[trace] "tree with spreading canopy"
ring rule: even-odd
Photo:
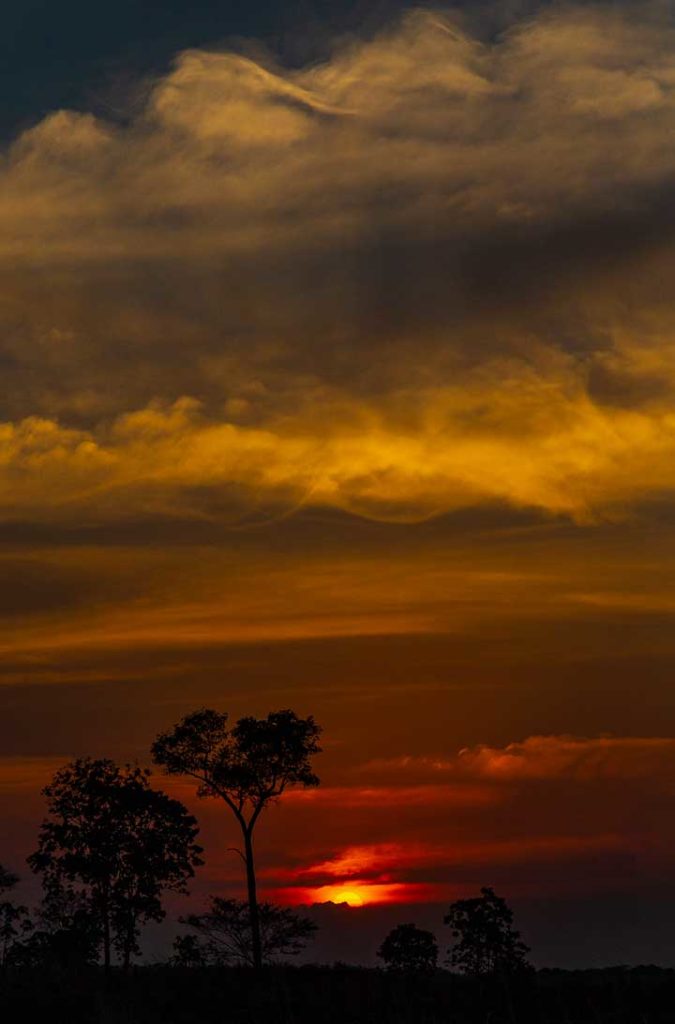
[[[451,905],[444,921],[452,930],[454,944],[450,952],[449,964],[458,968],[464,973],[476,976],[494,974],[505,975],[528,969],[529,965],[526,958],[529,948],[521,941],[519,932],[513,928],[513,913],[504,899],[496,895],[493,888],[483,887],[479,897],[458,900]]]
[[[387,935],[377,952],[377,956],[383,960],[388,969],[405,973],[431,973],[437,968],[438,948],[435,937],[431,932],[418,928],[414,923],[404,923],[397,926]]]
[[[255,966],[252,940],[251,921],[247,901],[214,897],[209,912],[202,914],[192,914],[179,920],[198,935],[179,936],[174,945],[176,952],[175,962],[184,964],[220,965],[224,964]],[[258,905],[262,963],[272,963],[281,958],[296,956],[302,951],[317,929],[317,925],[308,918],[298,915],[290,909],[265,902]]]
[[[245,864],[253,966],[259,970],[263,962],[260,914],[258,902],[253,841],[254,829],[263,810],[292,786],[315,787],[320,781],[312,770],[310,758],[321,751],[318,740],[321,731],[311,715],[303,720],[290,710],[273,711],[265,718],[243,717],[228,729],[228,714],[210,709],[201,709],[188,715],[170,731],[159,736],[152,747],[153,760],[168,773],[189,776],[198,783],[197,796],[221,798],[233,814],[241,828],[244,850],[239,852]]]
[[[67,900],[81,911],[84,907],[98,927],[105,969],[109,971],[113,949],[127,969],[133,954],[137,954],[140,924],[164,918],[161,895],[166,891],[184,893],[196,866],[201,864],[201,848],[195,842],[198,831],[197,822],[180,802],[149,786],[150,771],[133,766],[120,767],[109,759],[81,758],[61,768],[43,792],[47,798],[49,815],[41,825],[37,851],[27,859],[32,869],[42,875],[46,906],[55,907]]]

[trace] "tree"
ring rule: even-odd
[[[0,967],[4,968],[11,959],[13,950],[19,941],[21,936],[25,936],[32,927],[27,907],[2,899],[0,903]],[[15,887],[19,880],[17,876],[0,865],[0,894],[3,894]]]
[[[311,769],[310,758],[321,751],[317,741],[321,731],[311,716],[301,720],[293,711],[285,710],[270,713],[265,719],[244,717],[228,730],[228,715],[207,708],[188,715],[169,732],[160,735],[152,746],[153,760],[168,773],[190,776],[198,782],[198,797],[220,797],[234,815],[242,831],[244,850],[239,852],[245,864],[253,966],[259,970],[263,961],[253,844],[254,828],[263,810],[292,786],[315,787],[320,781]]]
[[[505,900],[497,896],[492,888],[483,887],[480,897],[458,900],[450,906],[448,915],[444,917],[444,923],[450,925],[455,943],[451,950],[449,963],[465,973],[474,975],[507,974],[530,968],[526,956],[530,949],[520,940],[519,932],[513,928],[513,914]]]
[[[377,952],[377,956],[384,961],[388,969],[409,973],[418,972],[432,973],[436,968],[438,956],[438,947],[434,934],[411,923],[405,923],[397,926],[388,934]]]
[[[137,949],[140,924],[164,919],[161,899],[163,891],[183,892],[200,859],[201,848],[194,843],[198,830],[196,821],[180,802],[149,786],[150,771],[131,766],[120,767],[110,760],[85,758],[74,761],[58,771],[43,792],[48,801],[49,817],[41,824],[38,850],[27,859],[33,871],[42,874],[46,905],[54,907],[64,898],[81,904],[97,926],[106,970],[110,968],[113,948],[127,969]]]
[[[101,938],[99,923],[88,911],[83,909],[69,918],[65,918],[60,921],[44,921],[44,927],[36,928],[23,941],[15,942],[10,951],[9,962],[13,966],[39,968],[54,965],[69,971],[78,971],[97,964]]]
[[[232,964],[255,966],[250,915],[247,901],[212,898],[210,912],[200,915],[190,915],[179,920],[203,937],[203,942],[188,942],[193,936],[181,936],[176,941],[175,947],[184,964],[189,962],[213,965]],[[281,957],[295,956],[302,951],[317,929],[316,924],[309,919],[295,914],[292,910],[265,902],[258,905],[262,961],[267,964]]]
[[[13,888],[17,884],[19,880],[18,876],[4,868],[4,866],[0,865],[0,893],[3,893]]]
[[[54,879],[46,890],[42,903],[36,914],[35,928],[27,939],[13,947],[11,961],[13,965],[39,967],[55,964],[69,970],[77,970],[97,964],[102,935],[101,924],[96,915],[91,913],[90,901],[85,893]]]
[[[202,968],[210,965],[203,947],[196,935],[185,934],[177,936],[173,944],[174,954],[169,960],[169,964],[174,967],[189,968]]]

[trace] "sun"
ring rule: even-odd
[[[345,881],[332,883],[314,887],[299,886],[274,890],[275,898],[284,905],[295,906],[326,903],[345,904],[353,908],[370,906],[372,904],[411,902],[414,897],[419,903],[421,895],[419,888],[403,882],[375,882],[368,880],[349,879]],[[428,898],[428,894],[425,890],[424,895]]]
[[[334,903],[346,903],[350,906],[355,907],[363,906],[364,902],[363,898],[356,890],[347,888],[336,891],[332,899]]]

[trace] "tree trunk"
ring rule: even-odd
[[[258,972],[262,967],[262,950],[256,882],[253,850],[252,831],[248,828],[244,830],[245,854],[249,913],[251,930],[251,937],[252,957],[254,969]]]
[[[111,960],[111,945],[110,924],[108,907],[106,901],[102,909],[103,931],[104,972],[107,976],[110,972]]]
[[[130,966],[134,927],[133,926],[133,921],[130,914],[130,920],[127,926],[124,947],[123,967],[124,973],[128,973]]]

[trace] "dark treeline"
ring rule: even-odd
[[[502,981],[497,978],[479,979],[443,970],[422,976],[336,964],[332,966],[268,967],[259,976],[245,968],[183,968],[163,966],[136,966],[126,974],[114,970],[107,978],[99,968],[81,971],[31,970],[11,973],[0,979],[3,1021],[47,1021],[51,1024],[562,1024],[670,1024],[675,1018],[675,970],[646,967],[570,971],[544,970],[512,979],[509,997],[505,997]]]
[[[436,935],[407,921],[393,928],[376,951],[383,967],[374,970],[343,965],[290,967],[283,964],[309,947],[317,925],[305,916],[258,899],[254,849],[255,829],[267,807],[292,787],[318,786],[311,759],[320,752],[318,724],[287,709],[260,719],[244,717],[230,727],[226,714],[204,708],[189,715],[154,741],[151,758],[164,773],[192,779],[199,797],[217,799],[239,825],[247,899],[213,895],[208,910],[180,918],[183,928],[165,965],[139,966],[143,925],[164,920],[164,895],[184,892],[204,859],[196,820],[181,803],[154,786],[149,768],[83,757],[63,766],[43,791],[48,807],[27,865],[42,881],[41,905],[31,911],[11,898],[19,876],[0,866],[0,995],[6,1020],[24,1016],[67,1022],[130,1021],[229,1021],[300,1024],[310,1020],[346,1022],[490,1022],[675,1021],[675,973],[653,968],[579,972],[533,971],[507,902],[486,886],[475,897],[454,901],[442,921],[446,948],[441,952]]]

